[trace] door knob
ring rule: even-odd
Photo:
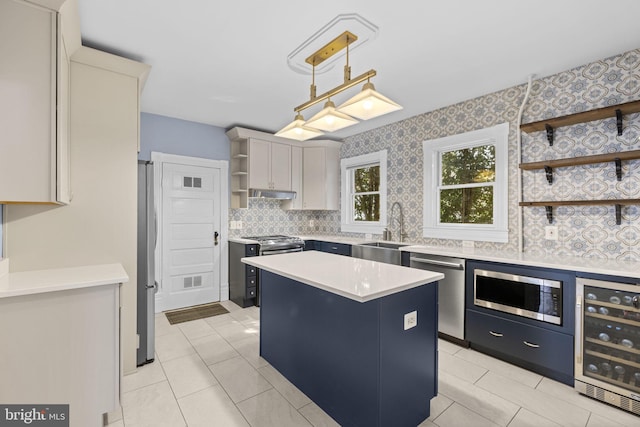
[[[214,233],[214,245],[218,245],[219,241],[218,242],[219,236],[219,234],[216,230]]]

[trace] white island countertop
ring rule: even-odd
[[[359,302],[366,302],[443,279],[444,274],[361,259],[315,251],[306,251],[277,255],[242,258],[242,262],[259,268],[315,287]]]
[[[78,267],[42,270],[8,273],[0,278],[0,298],[14,297],[18,296],[92,287],[118,283],[128,282],[129,278],[121,264],[104,264]]]

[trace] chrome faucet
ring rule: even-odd
[[[401,242],[409,235],[405,232],[404,225],[404,217],[402,209],[402,207],[399,202],[395,201],[391,206],[389,218],[392,220],[395,206],[397,205],[399,210],[399,219],[396,218],[396,221],[398,221],[400,229],[399,230],[399,241]]]

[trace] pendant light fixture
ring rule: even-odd
[[[321,131],[332,132],[359,123],[354,117],[365,120],[402,109],[400,105],[376,91],[370,79],[376,76],[376,71],[372,69],[352,79],[349,63],[349,45],[357,40],[357,36],[346,30],[345,32],[311,55],[304,61],[312,66],[312,82],[310,88],[310,100],[294,108],[296,119],[279,131],[275,135],[303,141],[323,134]],[[344,68],[344,83],[318,96],[316,95],[315,76],[315,66],[321,63],[346,48],[346,64]],[[366,81],[362,91],[337,108],[329,98]],[[305,123],[300,112],[324,100],[327,100],[323,109]]]
[[[395,111],[403,108],[398,104],[376,91],[372,83],[368,82],[363,86],[363,90],[338,107],[338,111],[362,120],[366,120]]]
[[[358,123],[359,121],[335,109],[335,105],[332,101],[328,100],[325,104],[324,108],[310,119],[306,122],[306,126],[329,132],[335,131]]]
[[[293,122],[286,126],[274,135],[279,136],[286,138],[293,139],[300,141],[304,141],[324,134],[321,131],[305,126],[305,121],[302,115],[298,113],[295,118]]]

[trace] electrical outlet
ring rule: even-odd
[[[309,220],[309,226],[312,227],[314,226],[314,220]]]
[[[372,234],[370,233],[366,233],[365,235],[365,239],[370,240],[372,239]]]
[[[417,326],[417,311],[412,311],[414,312],[406,313],[404,316],[404,330],[407,330]]]
[[[558,227],[556,226],[546,226],[545,229],[545,239],[548,240],[558,240]]]
[[[241,229],[243,228],[243,224],[242,221],[236,221],[236,229]]]
[[[474,248],[474,241],[467,241],[463,240],[462,242],[462,246],[463,248],[472,249]]]
[[[229,224],[229,229],[234,230],[237,228],[236,221],[230,221]]]

